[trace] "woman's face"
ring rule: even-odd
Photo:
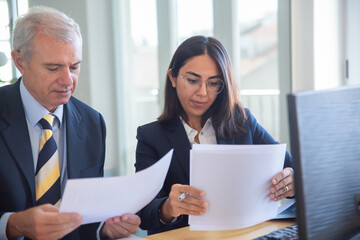
[[[213,88],[216,81],[220,79],[220,72],[217,64],[209,55],[199,55],[201,56],[196,56],[188,60],[186,64],[179,70],[179,75],[175,78],[171,76],[171,70],[169,70],[168,74],[171,81],[172,85],[176,89],[179,100],[188,118],[188,123],[191,127],[200,126],[202,115],[209,109],[216,99],[217,95],[211,91]]]

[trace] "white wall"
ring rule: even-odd
[[[313,0],[292,0],[291,3],[291,28],[292,50],[292,91],[296,91],[310,89],[314,89],[314,19],[313,14],[314,10],[313,4]]]
[[[291,0],[292,54],[292,91],[330,88],[342,85],[344,76],[344,68],[343,33],[341,29],[343,22],[343,4],[342,0]]]
[[[344,73],[344,60],[342,56],[343,50],[343,33],[341,32],[342,22],[342,6],[338,0],[314,0],[314,63],[315,85],[315,89],[323,89],[336,87],[342,84]]]
[[[347,0],[346,3],[346,21],[345,19],[346,25],[346,29],[345,33],[346,39],[346,58],[349,62],[349,73],[347,81],[348,84],[360,84],[360,29],[359,25],[360,21],[360,0]]]

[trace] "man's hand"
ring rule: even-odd
[[[50,204],[45,204],[36,207],[30,208],[24,211],[18,212],[13,214],[9,217],[7,225],[6,232],[8,239],[24,236],[28,237],[32,239],[44,239],[42,240],[51,239],[57,239],[61,238],[74,230],[79,227],[82,221],[82,217],[76,213],[59,213],[58,208]]]
[[[112,239],[122,238],[130,236],[131,234],[135,234],[138,230],[138,228],[141,222],[140,218],[137,215],[133,214],[125,214],[124,216],[111,218],[107,220],[101,230],[101,234],[102,236],[106,236]]]

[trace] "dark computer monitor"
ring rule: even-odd
[[[299,239],[305,240],[322,239],[330,240],[335,239],[348,239],[360,232],[360,85],[320,91],[306,91],[288,95],[288,102],[291,144],[291,149],[295,164],[295,178],[297,222],[299,231]]]

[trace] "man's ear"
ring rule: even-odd
[[[172,85],[172,87],[176,88],[176,77],[175,79],[172,75],[172,69],[169,69],[167,73]]]
[[[16,50],[12,50],[11,53],[12,58],[15,65],[22,75],[24,72],[24,66],[26,63],[24,59],[20,53],[20,52]]]

